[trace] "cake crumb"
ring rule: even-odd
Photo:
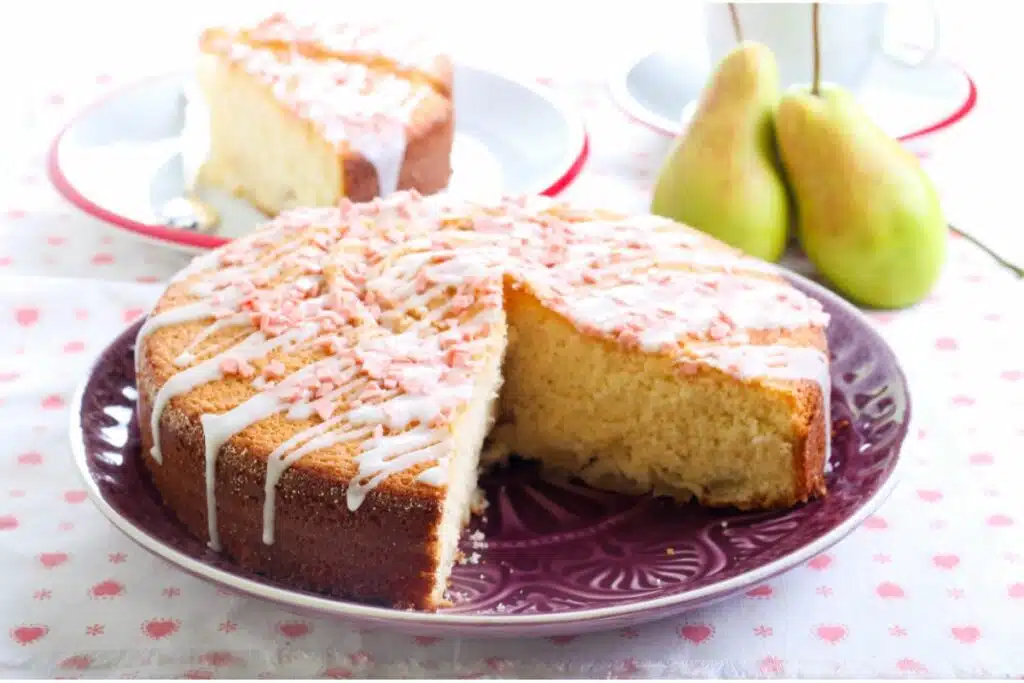
[[[478,516],[482,516],[489,506],[489,501],[487,500],[485,492],[481,488],[476,488],[473,493],[470,505],[471,514]]]
[[[468,556],[461,552],[458,554],[457,561],[459,565],[475,565],[479,564],[481,560],[481,556],[479,552],[474,551]]]
[[[460,591],[450,591],[447,597],[454,604],[466,601],[469,597],[467,593]]]
[[[484,533],[481,529],[477,529],[469,535],[469,538],[472,548],[477,549],[483,549],[487,548],[486,538]]]
[[[675,552],[674,548],[670,547],[666,549],[666,555],[672,556],[676,553]]]

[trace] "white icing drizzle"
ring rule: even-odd
[[[205,475],[209,545],[214,550],[220,549],[217,519],[215,488],[216,482],[216,467],[220,450],[227,440],[247,427],[280,411],[283,403],[280,398],[270,393],[264,392],[257,395],[228,412],[216,415],[206,414],[201,417],[204,436]]]
[[[401,170],[404,162],[407,142],[404,122],[398,121],[393,125],[386,125],[379,129],[363,130],[350,130],[348,140],[352,147],[371,163],[375,170],[378,181],[378,195],[385,198],[398,190]]]
[[[225,377],[220,364],[228,352],[226,351],[178,373],[167,380],[154,397],[151,418],[151,431],[154,436],[151,455],[159,464],[163,461],[159,437],[159,421],[168,402],[173,398],[208,383]],[[255,332],[249,335],[240,343],[230,349],[233,357],[247,361],[264,357],[270,352],[293,341],[309,334],[308,328],[299,327],[289,331],[278,337],[269,340],[260,332]]]
[[[171,399],[234,373],[251,378],[252,397],[225,413],[203,415],[209,545],[217,549],[216,469],[219,454],[232,436],[276,414],[303,424],[270,454],[266,468],[262,540],[274,543],[277,487],[287,469],[311,453],[340,447],[352,450],[357,471],[347,487],[346,507],[355,512],[374,488],[396,473],[420,469],[415,479],[430,486],[445,487],[453,442],[450,425],[473,398],[476,374],[492,345],[490,330],[502,321],[502,291],[506,275],[534,291],[544,305],[562,313],[580,329],[650,351],[672,352],[682,364],[706,364],[743,378],[809,379],[821,385],[828,415],[829,380],[827,356],[814,348],[749,344],[749,331],[792,329],[828,322],[818,303],[769,276],[773,269],[750,259],[704,249],[705,237],[655,217],[595,221],[579,215],[563,221],[551,200],[506,201],[497,207],[445,203],[451,199],[398,191],[391,199],[331,209],[297,210],[280,216],[263,229],[195,261],[173,281],[198,300],[152,316],[138,333],[137,352],[146,337],[162,327],[211,318],[175,360],[190,365],[167,380],[154,397],[150,428],[156,438],[162,414]],[[325,356],[288,375],[278,360],[251,367],[249,362],[319,350]],[[243,330],[236,339],[215,339],[214,334],[231,326]],[[150,455],[163,462],[157,437]]]
[[[196,360],[195,350],[201,343],[214,334],[225,327],[238,326],[245,324],[250,320],[251,316],[245,313],[237,314],[218,320],[201,331],[174,361],[175,365],[179,367],[186,367],[191,364]]]
[[[708,346],[692,345],[688,350],[694,357],[707,364],[726,371],[742,379],[762,377],[774,379],[789,380],[810,379],[821,385],[823,389],[829,386],[830,380],[828,359],[825,353],[816,348],[778,344],[768,345],[720,345]]]
[[[277,485],[284,472],[293,464],[313,451],[366,438],[372,434],[372,430],[364,428],[350,431],[343,430],[327,431],[343,423],[345,417],[343,414],[297,434],[277,447],[268,458],[265,491],[263,522],[263,542],[269,545],[274,542]]]
[[[381,436],[364,443],[364,451],[354,458],[359,466],[358,474],[349,484],[347,492],[347,504],[350,511],[355,511],[360,507],[367,493],[392,474],[425,462],[433,462],[448,455],[453,447],[445,432],[438,430],[431,430],[421,425],[408,431],[388,436]]]
[[[165,311],[148,317],[137,333],[134,354],[134,361],[137,374],[140,370],[140,359],[144,340],[153,332],[160,328],[183,323],[197,321],[211,316],[215,313],[209,302],[199,301]]]

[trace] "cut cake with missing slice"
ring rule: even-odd
[[[791,506],[825,493],[823,469],[829,446],[829,364],[823,308],[779,277],[775,269],[669,219],[580,210],[546,198],[528,197],[483,204],[401,191],[387,200],[286,212],[264,228],[200,258],[175,278],[138,334],[137,369],[144,462],[166,504],[193,533],[242,565],[288,584],[361,601],[424,609],[442,607],[461,531],[469,517],[482,443],[491,428],[519,454],[558,474],[570,473],[597,487],[755,510]]]

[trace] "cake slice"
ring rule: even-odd
[[[206,29],[200,39],[198,81],[208,119],[209,154],[197,173],[197,184],[222,189],[244,198],[270,216],[297,206],[333,206],[343,197],[363,201],[402,189],[415,189],[427,195],[446,188],[451,174],[450,159],[454,130],[450,59],[436,51],[424,58],[424,43],[380,27],[303,25],[277,14],[252,27]]]

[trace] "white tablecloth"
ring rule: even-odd
[[[129,49],[134,36],[96,48],[94,63],[40,71],[21,107],[10,109],[0,217],[0,498],[0,674],[17,676],[166,677],[424,676],[641,677],[663,676],[1006,675],[1024,674],[1024,497],[1024,363],[1018,350],[1024,331],[1020,282],[962,239],[952,239],[950,260],[941,284],[928,300],[909,311],[869,316],[896,350],[911,381],[915,420],[903,456],[909,461],[903,481],[891,498],[863,527],[825,554],[745,595],[708,609],[634,629],[533,641],[422,638],[356,630],[341,622],[300,617],[259,601],[226,594],[151,556],[118,533],[86,500],[67,447],[67,402],[93,358],[119,330],[151,305],[165,279],[186,262],[186,257],[136,241],[70,208],[49,186],[41,163],[46,144],[64,117],[118,83],[158,68]],[[566,197],[623,209],[644,209],[651,180],[669,141],[631,123],[610,104],[595,74],[522,62],[582,105],[592,138],[592,157]],[[935,174],[951,187],[957,152],[971,146],[951,132],[930,158]],[[962,192],[956,202],[959,223],[972,232],[984,231],[989,212]]]

